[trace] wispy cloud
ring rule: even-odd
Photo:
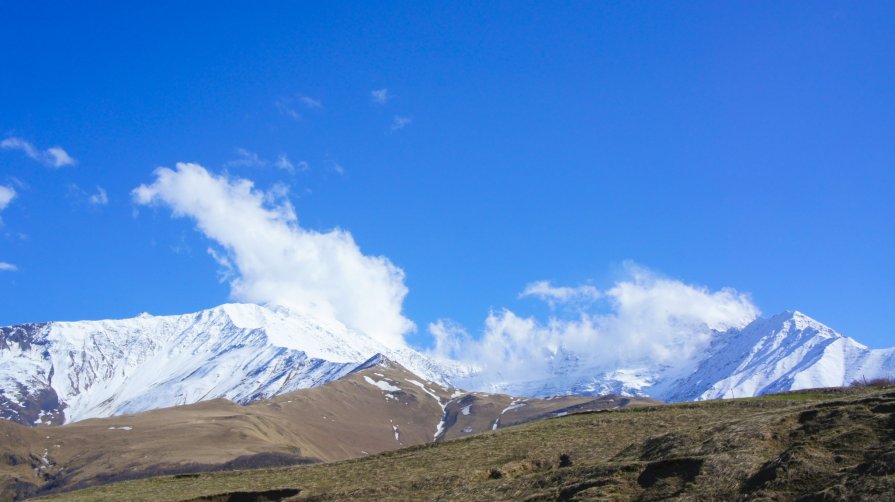
[[[303,116],[299,109],[320,110],[324,108],[322,100],[318,98],[313,98],[306,95],[299,95],[297,96],[280,98],[275,101],[275,105],[280,113],[296,120],[300,120]]]
[[[297,99],[307,108],[310,109],[323,109],[323,104],[321,100],[312,98],[308,96],[302,96]]]
[[[330,168],[329,169],[339,175],[344,175],[346,171],[344,167],[338,162],[330,159],[326,161],[326,165]]]
[[[525,288],[519,295],[520,298],[529,297],[533,297],[541,300],[547,302],[550,307],[554,308],[558,305],[570,304],[571,303],[588,305],[598,300],[602,297],[602,293],[596,288],[590,285],[583,285],[575,287],[554,286],[548,281],[537,281],[528,284]]]
[[[286,171],[291,174],[295,172],[295,165],[291,162],[286,154],[280,154],[277,158],[273,165],[278,168]]]
[[[69,155],[64,149],[58,146],[54,146],[41,151],[31,143],[21,138],[15,137],[8,137],[0,142],[0,148],[8,150],[17,150],[22,151],[25,155],[34,160],[49,167],[59,168],[76,164],[76,160]]]
[[[237,148],[235,151],[237,158],[228,161],[224,163],[224,167],[263,167],[267,165],[267,161],[260,158],[258,154],[243,148]]]
[[[381,89],[377,89],[370,92],[371,99],[373,103],[379,105],[384,105],[392,98],[387,88],[383,88]]]
[[[6,262],[0,261],[0,271],[17,271],[18,267],[16,265]]]
[[[180,163],[173,169],[157,168],[152,183],[140,186],[132,191],[134,201],[141,205],[159,205],[171,208],[173,217],[186,217],[195,221],[197,229],[217,244],[218,249],[210,254],[230,276],[231,297],[241,301],[279,304],[334,322],[342,322],[392,347],[405,347],[404,335],[414,328],[414,324],[402,315],[402,304],[407,291],[404,281],[404,272],[385,257],[364,255],[349,232],[339,229],[323,232],[302,228],[291,204],[283,196],[283,188],[267,192],[257,189],[251,180],[210,173],[200,165]]]
[[[410,125],[413,121],[413,117],[401,116],[396,115],[393,119],[390,129],[393,131],[397,131],[402,129]]]
[[[295,107],[292,99],[285,98],[281,98],[275,101],[275,105],[277,109],[280,113],[289,117],[295,120],[300,120],[302,116]]]
[[[108,204],[109,200],[108,195],[105,189],[100,186],[96,186],[96,192],[92,194],[88,197],[88,203],[95,205],[104,205]]]
[[[309,166],[307,162],[303,160],[293,163],[286,154],[279,154],[274,164],[274,166],[293,175],[296,171],[301,172],[309,170]]]

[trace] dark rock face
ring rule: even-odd
[[[15,391],[0,390],[0,418],[25,425],[46,424],[62,424],[65,419],[64,410],[65,404],[60,402],[56,393],[50,385],[54,376],[51,368],[48,374],[44,375],[38,372],[25,383],[19,382],[15,385]],[[6,327],[0,327],[0,356],[5,352],[29,352],[40,351],[45,359],[49,359],[49,352],[44,348],[47,342],[44,335],[48,323],[33,323]]]
[[[42,345],[42,342],[37,335],[43,332],[43,329],[49,324],[45,323],[32,323],[20,325],[0,327],[0,351],[9,350],[15,345],[22,351],[31,350],[32,344],[38,345]]]

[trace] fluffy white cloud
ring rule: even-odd
[[[18,270],[16,265],[5,262],[0,261],[0,271],[14,271]]]
[[[546,283],[533,283],[522,293],[552,301],[573,298],[577,295],[600,296],[599,310],[579,311],[566,317],[551,316],[545,320],[521,316],[507,309],[491,312],[485,322],[484,333],[479,339],[471,339],[462,329],[447,321],[430,324],[429,330],[436,340],[435,355],[461,361],[479,368],[479,382],[508,384],[527,382],[554,377],[556,368],[563,367],[565,371],[579,371],[581,377],[592,376],[602,370],[613,370],[626,367],[668,367],[670,372],[687,371],[688,366],[720,330],[745,326],[760,314],[748,296],[727,288],[715,291],[659,276],[635,265],[628,263],[626,277],[603,292],[588,288],[555,288]]]
[[[17,137],[8,137],[0,142],[0,148],[4,149],[21,151],[30,158],[47,166],[57,168],[68,166],[76,164],[75,159],[70,156],[64,149],[58,146],[51,147],[42,151],[29,142]]]
[[[377,89],[370,92],[371,99],[374,104],[385,105],[391,98],[387,88],[383,88],[381,89]]]
[[[109,200],[108,195],[105,189],[97,185],[97,191],[88,197],[88,203],[95,205],[104,205],[108,204]]]
[[[412,117],[400,116],[395,115],[393,119],[391,126],[391,131],[397,131],[402,129],[411,124],[413,120]]]
[[[384,257],[363,255],[349,232],[340,229],[318,232],[300,227],[292,205],[282,197],[281,190],[265,192],[255,188],[251,180],[213,175],[198,164],[178,163],[175,170],[160,168],[155,171],[155,181],[132,190],[134,201],[139,204],[158,204],[170,207],[175,216],[192,218],[201,232],[220,246],[222,251],[211,253],[215,259],[231,269],[231,296],[238,301],[281,304],[314,315],[337,320],[362,331],[390,346],[404,346],[404,334],[414,329],[413,323],[401,314],[402,302],[407,293],[403,271]]]
[[[602,293],[595,287],[590,285],[584,285],[576,287],[560,287],[552,286],[549,281],[537,281],[527,285],[525,289],[520,293],[519,297],[535,297],[548,303],[554,309],[556,305],[574,303],[587,304],[595,302],[602,297]]]

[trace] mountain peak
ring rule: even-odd
[[[827,326],[811,317],[797,310],[787,310],[769,318],[766,322],[771,325],[782,327],[788,326],[787,331],[793,330],[802,331],[808,329],[831,336],[842,336]]]
[[[350,372],[353,373],[359,372],[370,368],[379,366],[380,367],[390,368],[395,366],[395,363],[381,353],[377,353],[359,365]]]

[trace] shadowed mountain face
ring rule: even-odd
[[[61,426],[26,427],[2,421],[4,435],[0,441],[0,453],[15,461],[0,466],[9,492],[25,493],[87,486],[111,481],[165,473],[180,473],[343,460],[430,442],[461,437],[525,422],[585,410],[606,409],[651,404],[651,399],[562,397],[547,400],[464,392],[424,379],[381,355],[340,379],[323,385],[253,402],[244,406],[222,399],[116,417],[85,420]]]

